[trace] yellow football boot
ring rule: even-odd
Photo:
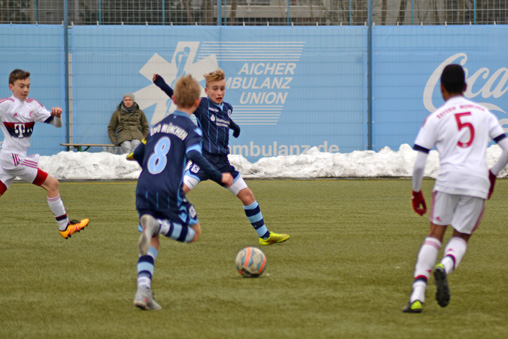
[[[281,243],[286,241],[291,237],[287,234],[279,234],[272,232],[270,232],[270,234],[268,238],[266,239],[259,238],[259,244],[262,245],[270,245],[276,243]]]
[[[404,313],[421,313],[423,309],[423,304],[421,301],[417,300],[416,299],[413,303],[409,302],[408,304],[403,310]]]
[[[79,232],[87,226],[89,222],[89,219],[83,219],[81,220],[71,220],[67,226],[66,230],[62,231],[60,231],[60,233],[64,239],[66,239],[70,238],[73,233]]]

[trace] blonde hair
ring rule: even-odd
[[[208,73],[204,74],[204,77],[206,81],[206,85],[207,87],[209,83],[217,81],[224,80],[225,78],[225,74],[223,70],[219,68],[215,71]]]
[[[195,104],[196,100],[200,98],[201,88],[199,84],[191,75],[186,75],[188,76],[183,76],[177,80],[174,91],[173,98],[177,106],[184,108],[191,108]]]

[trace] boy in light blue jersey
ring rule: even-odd
[[[229,173],[234,177],[234,182],[228,189],[241,200],[246,216],[258,235],[260,245],[269,245],[283,242],[289,239],[290,235],[270,232],[266,226],[258,203],[255,198],[253,193],[247,185],[238,171],[230,163],[228,158],[229,150],[229,129],[233,129],[233,136],[238,137],[240,133],[240,128],[231,118],[233,108],[231,104],[224,102],[226,83],[224,71],[220,69],[204,75],[206,82],[205,92],[208,96],[201,99],[199,105],[194,114],[203,132],[203,156],[220,171]],[[193,161],[184,175],[183,191],[187,193],[202,181],[212,178],[199,165]],[[153,82],[166,93],[169,97],[173,97],[173,89],[156,73],[153,77]]]
[[[189,159],[200,166],[211,179],[227,187],[233,183],[233,177],[228,173],[220,173],[202,156],[201,143],[202,133],[200,128],[193,123],[190,116],[198,106],[200,102],[200,85],[190,76],[184,76],[176,82],[174,98],[177,105],[177,111],[167,117],[151,128],[148,136],[135,150],[132,156],[142,167],[136,190],[136,207],[139,213],[142,232],[138,243],[140,254],[137,265],[138,271],[138,287],[134,300],[135,306],[145,310],[157,310],[162,307],[152,298],[151,283],[154,267],[160,244],[159,238],[160,234],[180,242],[189,243],[198,240],[201,233],[201,229],[194,206],[187,199],[182,189],[184,169]]]

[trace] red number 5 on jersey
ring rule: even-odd
[[[471,114],[470,112],[467,112],[463,113],[459,113],[455,114],[455,118],[458,126],[459,131],[463,129],[464,128],[468,128],[470,132],[470,137],[468,141],[466,142],[458,141],[457,144],[459,147],[466,148],[470,146],[473,142],[475,134],[474,126],[469,122],[464,122],[460,119],[465,116],[470,116]]]

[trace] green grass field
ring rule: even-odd
[[[133,306],[136,283],[137,243],[138,237],[134,195],[136,182],[127,181],[107,182],[63,182],[59,187],[70,218],[90,218],[90,224],[84,231],[65,241],[58,232],[56,223],[47,205],[44,191],[32,185],[15,182],[0,200],[0,338],[424,338],[508,338],[507,312],[508,276],[507,248],[508,180],[498,180],[494,197],[489,201],[482,224],[471,240],[468,251],[459,269],[449,277],[452,294],[450,305],[442,310],[434,300],[435,287],[431,281],[423,314],[405,314],[400,311],[408,300],[416,254],[428,230],[428,219],[414,214],[410,202],[410,179],[379,179],[375,180],[249,180],[270,230],[291,233],[291,239],[283,244],[261,247],[267,257],[267,269],[259,279],[243,279],[235,270],[234,259],[238,250],[249,245],[257,245],[256,234],[246,219],[239,201],[226,190],[213,183],[202,183],[188,195],[197,209],[203,232],[198,243],[184,244],[163,238],[153,281],[154,296],[164,309],[156,312],[141,311]],[[423,188],[429,205],[433,181],[425,180]]]

